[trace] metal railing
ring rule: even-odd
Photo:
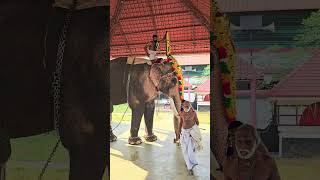
[[[276,115],[274,116],[276,119],[276,123],[277,121],[278,126],[320,126],[318,125],[304,125],[300,124],[299,120],[300,120],[303,115],[299,113],[299,108],[304,107],[306,108],[310,105],[275,105],[275,111]],[[281,114],[280,112],[280,108],[282,107],[290,107],[295,108],[295,113],[293,114]],[[295,119],[295,123],[290,124],[286,123],[282,123],[281,121],[281,117],[294,117]]]

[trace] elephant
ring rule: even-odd
[[[52,94],[53,73],[55,69],[57,59],[59,36],[69,9],[59,7],[54,1],[44,0],[23,1],[17,0],[5,0],[0,2],[0,60],[0,79],[1,83],[0,94],[1,98],[0,111],[0,180],[5,179],[5,166],[11,154],[11,147],[10,140],[15,138],[32,136],[50,132],[55,130],[53,114],[54,98]],[[108,87],[108,51],[109,7],[107,3],[85,8],[77,8],[71,13],[72,17],[66,34],[65,49],[63,56],[63,75],[61,80],[62,102],[60,107],[62,118],[57,123],[57,130],[62,143],[69,153],[70,167],[69,180],[101,180],[109,162],[108,119],[109,109],[107,101]]]
[[[222,165],[226,157],[226,146],[228,131],[228,125],[225,112],[224,109],[223,97],[222,86],[222,81],[220,75],[220,70],[219,65],[218,67],[219,62],[216,49],[212,47],[211,49],[212,53],[211,54],[211,58],[213,65],[213,72],[211,72],[211,74],[213,81],[213,94],[212,98],[213,105],[213,109],[210,114],[212,118],[211,129],[212,132],[210,140],[211,151],[212,151],[217,161],[218,161],[219,169],[222,169]]]
[[[179,86],[178,79],[174,71],[170,62],[164,61],[150,65],[146,64],[127,64],[128,57],[118,57],[110,61],[110,78],[112,83],[110,85],[110,112],[113,113],[113,105],[123,104],[127,102],[132,111],[131,127],[130,132],[130,136],[127,142],[132,145],[137,145],[142,143],[142,141],[138,134],[142,117],[144,115],[146,130],[145,140],[151,142],[157,140],[157,136],[153,133],[153,119],[155,107],[155,100],[160,92],[161,92],[172,100],[171,106],[175,112],[174,117],[175,140],[178,141],[180,137],[179,128],[179,114],[181,106],[181,101],[179,91]],[[116,136],[113,134],[110,123],[110,141],[116,140]]]

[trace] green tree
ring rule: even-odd
[[[207,65],[204,69],[202,73],[202,76],[210,76],[210,65]]]
[[[320,47],[320,10],[319,10],[315,12],[312,12],[310,16],[302,21],[302,26],[299,30],[298,29],[299,33],[294,39],[296,40],[296,45],[301,46]]]

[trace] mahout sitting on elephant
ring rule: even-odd
[[[148,57],[150,61],[147,61],[148,64],[151,65],[153,61],[154,62],[158,62],[162,60],[162,58],[158,58],[157,55],[160,51],[160,43],[161,43],[165,42],[166,38],[166,34],[159,42],[158,37],[155,33],[153,36],[153,40],[147,43],[144,49],[145,49],[146,54]]]

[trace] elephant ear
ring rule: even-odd
[[[160,82],[160,80],[163,75],[163,71],[164,65],[159,63],[160,64],[156,63],[158,64],[153,64],[151,67],[150,71],[150,75],[149,75],[151,80],[155,85],[156,86],[158,87]]]

